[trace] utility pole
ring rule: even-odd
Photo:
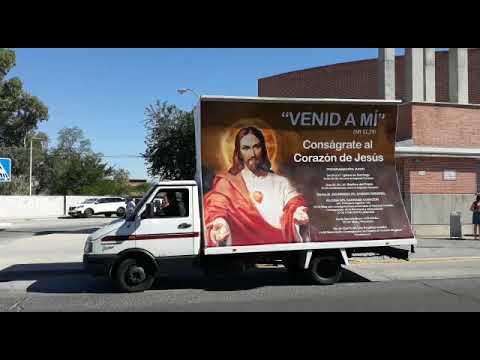
[[[33,140],[44,140],[41,138],[36,138],[32,137],[30,140],[30,162],[29,177],[30,181],[29,182],[29,195],[32,196],[32,168],[33,148]]]

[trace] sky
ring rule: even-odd
[[[107,156],[103,159],[113,167],[128,169],[131,178],[148,179],[147,170],[143,159],[132,157],[145,151],[144,111],[146,107],[157,100],[169,102],[184,110],[191,110],[197,101],[192,93],[177,94],[177,88],[190,88],[201,95],[257,96],[257,79],[281,73],[337,63],[376,58],[378,54],[378,48],[308,48],[304,49],[246,48],[203,48],[185,49],[181,48],[117,49],[88,48],[74,49],[58,48],[50,49],[38,48],[30,49],[15,49],[18,65],[10,72],[8,77],[19,76],[28,92],[40,98],[49,109],[49,121],[40,124],[39,130],[47,133],[53,146],[59,130],[65,127],[80,127],[91,141],[93,150]],[[397,55],[403,54],[403,49],[396,48]]]

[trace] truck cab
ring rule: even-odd
[[[192,181],[176,181],[164,182],[154,185],[136,206],[133,212],[124,219],[117,220],[89,235],[85,243],[83,260],[86,270],[94,275],[101,275],[111,277],[121,289],[128,292],[145,290],[150,288],[157,276],[163,259],[194,258],[200,253],[201,245],[201,228],[198,186],[196,182]]]

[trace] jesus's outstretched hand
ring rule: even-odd
[[[309,217],[307,211],[307,207],[303,206],[301,206],[297,208],[294,213],[293,218],[296,224],[301,225],[305,225],[309,223]]]
[[[218,246],[221,243],[225,242],[230,236],[230,230],[227,222],[222,218],[218,218],[214,220],[214,221],[207,225],[207,230],[211,231],[210,232],[210,240]]]

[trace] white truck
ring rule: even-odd
[[[283,264],[292,274],[309,274],[316,284],[333,284],[341,279],[342,265],[348,264],[348,258],[361,252],[376,253],[407,259],[416,244],[399,189],[395,165],[395,137],[399,102],[376,100],[256,98],[202,96],[196,108],[195,121],[197,171],[196,180],[166,181],[154,185],[138,204],[131,216],[113,222],[88,237],[84,249],[84,266],[91,274],[109,276],[125,292],[148,290],[157,278],[163,265],[171,261],[190,261],[206,270],[207,274],[242,270],[258,264]]]

